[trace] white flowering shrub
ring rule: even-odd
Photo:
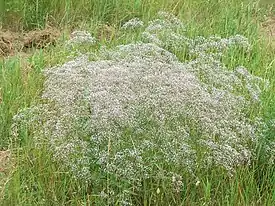
[[[66,43],[67,46],[70,47],[77,45],[83,44],[87,44],[92,45],[96,43],[96,38],[92,36],[89,32],[85,31],[74,31],[73,33],[72,31],[71,37]]]
[[[125,23],[123,24],[121,28],[124,30],[134,30],[140,28],[142,28],[144,26],[144,22],[138,18],[135,18],[131,19]]]
[[[172,49],[177,51],[182,50],[190,43],[188,38],[187,38],[182,35],[185,31],[186,29],[183,23],[177,18],[173,15],[162,11],[158,13],[157,18],[149,22],[149,23],[142,34],[142,39],[144,42],[153,43],[157,45],[166,49]]]
[[[20,133],[20,129],[27,126],[34,134],[38,145],[42,140],[46,141],[54,155],[55,159],[71,171],[76,177],[86,181],[91,181],[95,184],[102,185],[102,177],[107,177],[111,179],[107,193],[102,189],[101,194],[102,198],[115,194],[116,186],[116,181],[123,181],[129,187],[133,187],[139,190],[144,179],[160,177],[163,172],[172,178],[172,185],[176,185],[174,191],[179,191],[182,184],[182,178],[178,171],[195,176],[197,168],[204,169],[219,167],[233,174],[236,167],[250,163],[255,151],[253,145],[257,142],[258,134],[257,129],[246,113],[253,104],[260,104],[261,89],[266,85],[263,79],[253,76],[243,67],[239,67],[230,72],[217,56],[229,47],[234,46],[249,48],[250,46],[246,38],[238,36],[225,39],[217,37],[208,39],[198,37],[194,39],[188,38],[177,32],[182,30],[184,26],[175,16],[161,12],[159,18],[150,22],[143,35],[147,35],[158,41],[147,38],[145,42],[120,45],[113,49],[105,49],[100,51],[98,55],[99,61],[89,61],[87,56],[83,55],[61,66],[45,70],[46,79],[42,96],[44,103],[21,112],[15,116],[13,130],[16,136]],[[166,49],[172,45],[183,44],[188,48],[189,54],[194,57],[189,61],[183,63],[172,53]],[[121,200],[126,201],[128,192],[120,192]],[[166,33],[168,29],[176,32]]]

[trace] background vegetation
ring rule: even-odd
[[[46,148],[36,149],[31,133],[20,134],[20,141],[15,141],[11,135],[12,118],[18,111],[40,101],[40,96],[43,84],[43,76],[41,71],[45,68],[60,64],[78,54],[75,50],[69,51],[64,49],[63,43],[69,30],[84,29],[91,32],[96,37],[103,29],[102,25],[107,25],[111,28],[112,38],[107,38],[109,32],[103,32],[99,45],[90,49],[95,50],[103,45],[110,47],[135,40],[140,38],[138,31],[134,40],[132,35],[119,37],[119,29],[122,24],[133,17],[138,17],[145,21],[149,20],[160,10],[166,10],[178,16],[186,25],[189,36],[207,36],[214,34],[226,37],[237,34],[245,35],[253,45],[251,56],[242,56],[233,52],[223,60],[230,68],[240,64],[245,66],[253,73],[270,81],[270,89],[265,92],[262,98],[263,109],[259,111],[267,125],[275,116],[275,51],[271,36],[269,38],[261,24],[274,14],[274,6],[271,1],[239,0],[83,0],[76,1],[72,0],[14,0],[6,1],[0,0],[0,28],[17,32],[23,32],[48,26],[56,27],[65,34],[60,40],[60,44],[42,49],[31,50],[26,54],[19,53],[11,57],[0,59],[0,148],[4,151],[10,151],[9,162],[2,166],[0,160],[0,191],[1,205],[92,205],[98,197],[93,192],[95,188],[77,181],[57,163],[52,161],[52,155]],[[259,144],[257,157],[251,165],[238,168],[236,173],[232,178],[218,170],[201,171],[201,183],[197,187],[192,179],[183,179],[184,190],[178,195],[165,193],[167,186],[162,182],[147,182],[144,186],[144,190],[139,194],[133,194],[138,205],[275,205],[275,174],[274,165],[269,165]],[[265,139],[275,140],[275,127],[269,126],[265,132]]]

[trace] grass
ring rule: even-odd
[[[147,21],[162,9],[170,11],[179,16],[187,26],[188,35],[192,36],[217,34],[224,37],[236,34],[241,34],[247,37],[253,45],[253,49],[250,55],[241,55],[237,52],[230,51],[223,60],[230,69],[238,65],[243,65],[250,69],[250,72],[270,80],[271,88],[265,92],[262,98],[263,108],[260,112],[266,122],[275,118],[275,64],[274,60],[275,49],[269,46],[260,32],[260,23],[272,5],[267,2],[232,0],[217,0],[213,1],[197,0],[153,0],[94,0],[90,1],[84,0],[75,1],[71,0],[51,1],[41,0],[12,0],[10,1],[0,1],[0,15],[2,27],[18,31],[42,28],[49,23],[63,30],[80,27],[96,34],[102,24],[110,24],[118,38],[114,38],[109,42],[103,39],[97,46],[106,45],[110,47],[124,43],[131,42],[140,38],[140,33],[136,33],[135,37],[129,34],[121,35],[118,29],[122,23],[133,17],[139,17]],[[52,154],[48,151],[47,147],[38,149],[35,145],[30,132],[26,131],[20,135],[20,140],[13,139],[11,134],[12,118],[18,111],[40,101],[40,96],[43,85],[43,77],[42,72],[44,68],[56,65],[67,61],[68,55],[75,56],[74,51],[65,51],[61,41],[60,45],[42,50],[34,51],[28,58],[17,55],[0,61],[0,148],[12,151],[13,167],[7,177],[1,174],[0,178],[8,178],[4,186],[0,185],[1,205],[105,205],[96,194],[100,188],[96,188],[74,179],[71,174],[56,162],[52,162]],[[196,184],[196,180],[183,175],[183,190],[179,193],[170,193],[168,182],[151,179],[143,182],[143,190],[133,195],[135,205],[275,205],[275,174],[274,167],[270,166],[264,158],[259,144],[258,156],[251,165],[238,168],[236,173],[232,178],[218,169],[199,172],[200,183]],[[265,132],[265,138],[275,140],[275,131],[271,129]],[[184,61],[184,54],[178,52],[177,56]],[[123,181],[118,187],[123,188]],[[10,21],[19,23],[10,24]]]

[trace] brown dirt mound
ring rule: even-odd
[[[13,54],[14,48],[14,42],[18,39],[18,35],[14,33],[7,31],[6,32],[0,31],[0,56],[5,56],[11,54]]]
[[[47,28],[43,30],[37,30],[29,32],[24,35],[23,46],[25,48],[44,48],[50,45],[55,45],[57,41],[57,40],[60,36],[60,34],[59,30],[52,28]]]
[[[3,56],[11,56],[15,54],[15,52],[25,51],[30,48],[44,48],[50,45],[55,45],[61,33],[57,29],[53,28],[47,28],[43,30],[38,30],[32,31],[25,33],[21,33],[21,34],[9,31],[1,31],[0,29],[0,57]]]

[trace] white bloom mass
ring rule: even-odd
[[[129,29],[131,30],[143,27],[144,26],[144,22],[139,19],[140,18],[135,18],[131,19],[125,23],[123,24],[121,28],[124,30],[128,30]]]
[[[257,132],[252,122],[245,114],[251,105],[260,101],[261,88],[263,80],[248,73],[245,68],[239,67],[234,71],[229,71],[216,55],[231,46],[249,47],[247,39],[240,36],[225,38],[188,38],[176,32],[183,24],[173,16],[169,16],[165,13],[159,13],[166,20],[154,20],[148,26],[143,35],[152,36],[152,42],[148,41],[117,46],[116,48],[99,52],[99,61],[89,61],[87,56],[82,56],[61,66],[45,70],[46,79],[42,96],[47,102],[26,111],[33,114],[31,118],[23,112],[18,114],[14,119],[18,124],[22,119],[27,118],[31,126],[35,125],[35,134],[38,139],[46,139],[55,155],[56,160],[63,163],[65,167],[69,168],[77,177],[89,180],[95,172],[110,174],[129,182],[136,183],[157,175],[156,165],[161,162],[162,168],[169,173],[169,168],[181,168],[194,175],[199,164],[201,168],[221,167],[232,173],[237,166],[250,163],[254,151],[251,143],[257,141]],[[168,49],[169,45],[176,45],[184,43],[193,58],[183,63]],[[170,38],[165,29],[171,30],[173,24],[177,26],[175,32],[170,32],[171,36],[170,41],[165,42],[163,38]],[[163,23],[169,25],[162,30]]]
[[[85,31],[76,31],[72,32],[70,40],[67,41],[67,45],[70,46],[76,45],[79,44],[95,44],[96,42],[96,38],[92,36],[89,32]]]

